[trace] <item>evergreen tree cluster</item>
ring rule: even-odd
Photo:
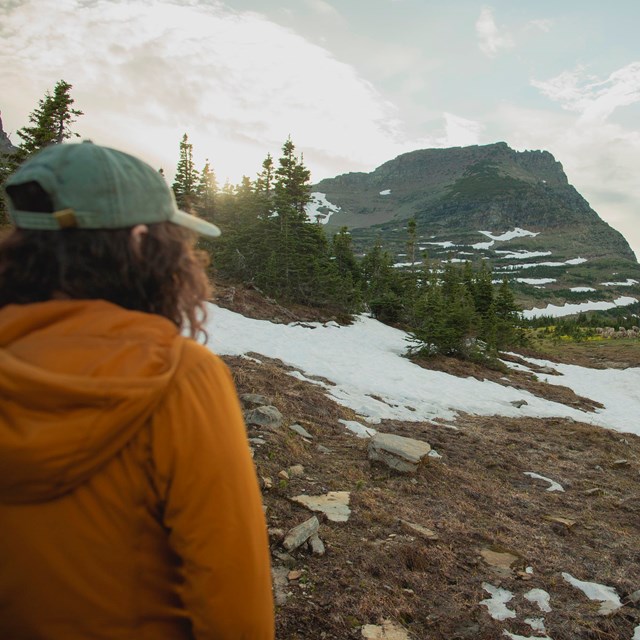
[[[352,270],[355,263],[348,234],[344,233],[330,243],[319,225],[308,220],[306,210],[310,197],[310,173],[304,164],[302,156],[297,156],[291,139],[285,140],[280,157],[276,162],[269,153],[254,181],[245,175],[238,186],[226,184],[218,191],[214,173],[209,164],[199,173],[194,169],[191,146],[185,134],[181,142],[176,177],[172,186],[179,206],[215,222],[223,228],[224,234],[213,243],[202,241],[211,254],[212,263],[217,274],[225,279],[252,284],[268,295],[283,301],[330,308],[338,312],[351,313],[359,310],[360,303]]]
[[[467,358],[492,356],[499,349],[520,343],[523,337],[520,327],[521,316],[506,278],[499,286],[493,285],[493,273],[484,262],[476,270],[469,262],[459,265],[449,262],[431,264],[426,257],[418,263],[415,256],[416,236],[415,220],[408,223],[407,255],[411,258],[410,268],[402,271],[395,268],[393,258],[378,241],[361,261],[361,284],[364,298],[372,315],[381,321],[401,326],[411,333],[414,344],[410,351],[425,356],[441,354]]]
[[[281,157],[276,162],[269,153],[254,181],[245,176],[237,187],[227,184],[217,191],[215,177],[208,182],[202,179],[205,174],[214,176],[208,164],[199,175],[194,168],[191,147],[185,134],[180,145],[179,161],[173,188],[179,205],[217,222],[223,229],[223,235],[213,243],[202,241],[210,253],[217,276],[228,280],[252,284],[266,294],[284,302],[295,302],[350,314],[365,310],[381,321],[403,327],[411,332],[416,344],[413,351],[422,354],[444,354],[468,358],[482,353],[490,355],[500,348],[514,344],[521,339],[519,313],[506,279],[499,287],[494,286],[490,269],[484,264],[475,271],[469,262],[462,267],[447,262],[442,268],[417,259],[417,232],[415,219],[408,220],[407,254],[412,268],[400,270],[394,266],[394,259],[379,241],[358,261],[354,253],[351,236],[345,226],[329,240],[320,224],[308,221],[306,209],[310,199],[310,173],[290,138],[283,144]]]

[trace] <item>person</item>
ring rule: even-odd
[[[220,359],[193,339],[204,331],[205,301],[209,293],[205,271],[192,247],[192,231],[217,237],[218,227],[179,210],[162,176],[146,163],[120,151],[87,142],[49,146],[27,160],[4,184],[9,214],[15,227],[0,243],[0,637],[5,639],[266,640],[275,637],[267,534],[261,498],[237,396],[229,371]]]

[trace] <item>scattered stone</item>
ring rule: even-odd
[[[557,375],[558,373],[554,368],[547,366],[542,366],[536,371],[539,373],[551,375]]]
[[[635,604],[640,603],[640,590],[637,590],[629,595],[627,598],[628,601]]]
[[[287,579],[290,581],[294,581],[299,580],[302,576],[304,572],[301,570],[290,570],[287,575]]]
[[[402,627],[389,620],[384,620],[381,625],[368,624],[363,626],[361,631],[362,635],[362,638],[369,640],[409,640],[408,632]]]
[[[313,439],[313,437],[305,428],[300,425],[296,423],[289,425],[289,429],[293,431],[304,438],[311,439]]]
[[[257,437],[251,437],[253,438],[249,438],[249,442],[254,445],[258,446],[266,444],[266,442],[263,438]]]
[[[275,604],[279,606],[286,604],[288,596],[287,591],[288,584],[287,575],[288,571],[286,567],[272,567],[272,576]]]
[[[443,456],[436,451],[432,449],[428,454],[428,457],[438,459],[442,458]]]
[[[289,474],[286,470],[282,470],[278,472],[278,477],[284,480],[289,480]]]
[[[268,534],[270,538],[274,538],[279,541],[283,539],[285,535],[285,531],[281,528],[277,528],[269,527],[268,530]]]
[[[273,488],[273,481],[271,477],[264,477],[264,476],[260,478],[262,488],[266,490],[269,490]]]
[[[239,398],[243,408],[246,409],[251,409],[262,406],[269,405],[270,403],[269,399],[262,395],[256,394],[241,394]]]
[[[404,526],[412,531],[417,533],[426,538],[434,541],[439,539],[437,533],[419,524],[404,520],[399,520]]]
[[[576,521],[566,518],[557,516],[545,515],[544,519],[556,524],[560,525],[566,528],[566,530],[570,530],[576,525]]]
[[[509,552],[504,552],[496,551],[486,548],[480,551],[480,554],[486,563],[494,569],[499,575],[507,576],[511,574],[511,568],[514,563],[519,560],[518,556]]]
[[[276,430],[280,428],[283,422],[283,417],[280,411],[274,406],[269,405],[267,406],[261,406],[247,411],[244,415],[245,421],[248,426],[256,426]]]
[[[594,487],[596,488],[591,488],[587,490],[584,491],[585,495],[599,495],[604,494],[604,490],[603,489],[599,487]]]
[[[331,452],[332,451],[328,448],[322,445],[318,445],[317,448],[317,450],[321,453],[326,454],[330,454]]]
[[[291,477],[302,477],[304,474],[304,469],[303,465],[298,464],[292,466],[287,469],[288,476]]]
[[[349,518],[351,512],[349,508],[350,492],[344,491],[334,491],[326,494],[317,496],[299,495],[292,498],[292,500],[305,506],[311,510],[325,513],[328,519],[335,522],[346,522]]]
[[[402,473],[415,473],[419,465],[428,454],[431,449],[430,445],[425,442],[392,434],[378,433],[369,440],[368,453],[369,460],[383,462],[392,469]]]
[[[296,559],[288,553],[277,550],[273,552],[273,556],[279,560],[284,566],[289,569],[293,569],[298,563]]]
[[[619,459],[614,461],[612,464],[615,467],[622,467],[627,466],[631,463],[626,459]]]
[[[511,405],[517,408],[521,408],[523,406],[528,405],[528,402],[525,400],[517,400],[509,402]]]
[[[284,548],[289,551],[296,549],[306,542],[309,538],[318,532],[319,526],[319,519],[315,516],[312,517],[289,531],[286,536],[283,542]]]
[[[324,556],[326,552],[325,546],[323,542],[316,533],[309,538],[308,543],[310,549],[313,555],[318,556]]]

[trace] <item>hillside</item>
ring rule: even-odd
[[[560,163],[547,151],[514,151],[502,142],[490,145],[445,149],[427,149],[404,154],[385,163],[370,173],[351,173],[324,180],[313,186],[314,201],[308,213],[326,226],[329,232],[346,225],[351,231],[355,246],[365,252],[378,237],[395,257],[399,269],[408,267],[406,220],[415,216],[418,231],[419,255],[426,252],[430,259],[459,261],[489,259],[499,277],[506,276],[512,281],[520,302],[527,308],[549,304],[580,303],[596,300],[613,302],[621,297],[640,296],[640,267],[625,238],[602,220],[569,182]]]
[[[211,349],[225,355],[244,401],[251,445],[263,492],[270,535],[279,640],[371,638],[452,640],[543,637],[558,640],[636,640],[640,634],[640,506],[637,489],[640,455],[638,382],[640,357],[638,340],[623,350],[607,349],[606,364],[620,369],[596,369],[504,353],[505,372],[492,372],[468,365],[456,375],[427,369],[400,356],[406,345],[403,333],[362,317],[349,326],[318,322],[239,291],[222,291],[221,302],[254,318],[216,307],[211,307]],[[433,448],[412,473],[400,473],[369,457],[372,443],[382,433],[426,442]]]

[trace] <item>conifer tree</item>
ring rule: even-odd
[[[211,167],[208,159],[206,159],[205,164],[199,175],[199,180],[196,188],[197,206],[197,211],[200,216],[208,220],[213,221],[216,216],[216,200],[218,188],[215,173]]]
[[[195,210],[198,200],[198,191],[199,177],[193,161],[193,145],[189,143],[187,134],[185,133],[180,143],[179,152],[179,160],[177,166],[175,178],[172,186],[178,206],[182,209],[189,211]]]
[[[29,116],[29,125],[16,131],[22,139],[14,158],[17,163],[21,163],[30,155],[51,144],[58,144],[78,134],[72,132],[71,127],[77,117],[83,115],[82,111],[72,108],[75,101],[70,95],[72,85],[60,79],[56,84],[52,94],[47,92],[34,111]]]

